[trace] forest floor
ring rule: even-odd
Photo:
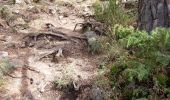
[[[22,4],[8,5],[1,1],[12,13],[17,16],[13,22],[7,24],[3,22],[6,20],[0,19],[0,56],[4,56],[8,58],[10,63],[15,68],[6,74],[4,78],[6,83],[2,85],[0,91],[0,99],[3,100],[83,100],[87,100],[94,97],[93,93],[98,88],[92,89],[93,81],[97,75],[98,66],[97,62],[99,57],[98,55],[93,56],[88,53],[87,46],[86,42],[81,31],[81,27],[77,27],[77,31],[75,33],[73,30],[76,24],[84,22],[83,15],[87,14],[91,14],[92,0],[88,0],[84,1],[79,0],[79,2],[74,1],[70,2],[66,0],[57,3],[35,4]],[[89,95],[93,95],[91,98]]]

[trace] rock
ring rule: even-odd
[[[21,4],[25,3],[25,0],[14,0],[14,3],[17,4]]]
[[[73,85],[75,90],[78,91],[80,89],[81,83],[74,81],[73,80]]]
[[[17,4],[23,3],[22,2],[22,0],[14,0],[16,5]]]
[[[87,8],[86,6],[84,9],[85,12],[88,12],[89,10],[88,6]]]
[[[47,83],[41,82],[39,86],[38,87],[39,92],[41,93],[45,92],[45,88],[47,85]]]
[[[36,6],[31,5],[29,7],[28,5],[28,10],[30,10],[34,8]]]
[[[62,24],[67,24],[67,20],[64,19],[62,20],[61,21]]]
[[[0,59],[8,58],[8,52],[2,51],[0,51]]]
[[[55,55],[58,57],[63,57],[63,52],[62,48],[59,48],[58,53]]]
[[[63,18],[62,14],[60,17],[59,15],[59,20],[63,19]]]
[[[51,14],[55,14],[57,11],[55,7],[51,6],[49,6],[49,13]]]

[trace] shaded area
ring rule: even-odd
[[[27,69],[25,65],[22,69],[22,74],[21,87],[20,89],[21,93],[21,97],[22,95],[21,100],[34,100],[34,98],[31,92],[28,87],[29,83],[28,85],[28,80],[29,78],[27,76]]]
[[[138,20],[138,28],[142,30],[151,31],[153,28],[158,27],[169,27],[170,25],[170,0],[139,0],[138,7],[138,11],[139,15]]]

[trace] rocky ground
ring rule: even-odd
[[[10,65],[10,71],[3,71],[4,75],[2,80],[5,80],[2,85],[0,91],[0,99],[3,100],[92,100],[102,100],[102,92],[98,87],[93,85],[93,81],[97,74],[97,66],[98,56],[93,56],[88,53],[86,39],[81,31],[81,27],[79,26],[73,31],[76,24],[85,22],[84,16],[92,14],[91,10],[92,6],[92,0],[76,1],[71,2],[66,0],[62,1],[58,1],[54,3],[47,2],[38,4],[28,3],[9,4],[4,0],[0,1],[1,3],[6,10],[7,8],[8,16],[0,19],[0,60],[0,65],[5,60],[5,65]]]

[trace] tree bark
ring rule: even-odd
[[[170,27],[170,0],[139,0],[138,5],[138,28],[141,30],[145,30],[149,32],[156,27]]]

